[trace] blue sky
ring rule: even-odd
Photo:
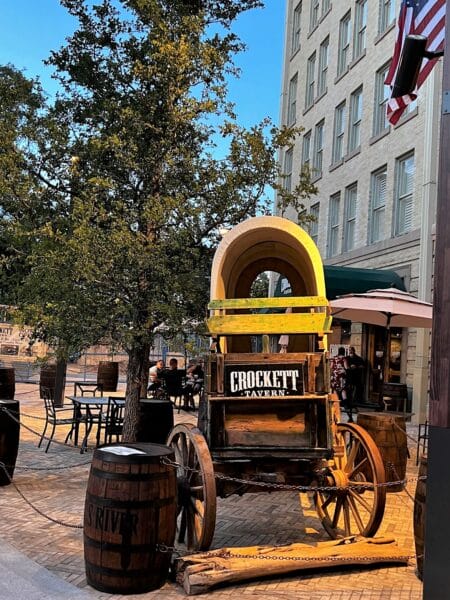
[[[278,125],[283,45],[285,0],[265,0],[266,8],[251,11],[241,16],[233,29],[248,46],[247,52],[239,56],[236,61],[243,71],[240,80],[229,81],[230,98],[235,104],[240,123],[247,126],[258,122],[266,116],[270,116]],[[65,37],[73,31],[75,22],[60,5],[58,0],[1,0],[0,33],[0,64],[11,63],[18,68],[24,69],[27,76],[40,76],[45,90],[54,91],[55,83],[51,81],[49,69],[43,65],[43,61],[49,54],[50,50],[59,48],[64,42]]]

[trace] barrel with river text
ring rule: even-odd
[[[424,549],[425,529],[426,492],[427,461],[427,457],[423,456],[420,461],[419,472],[419,477],[417,482],[414,500],[414,515],[413,520],[415,545],[417,568],[417,575],[421,581],[423,578]]]
[[[3,463],[0,467],[0,486],[4,486],[10,484],[12,480],[18,452],[20,433],[20,408],[19,401],[8,399],[0,399],[0,463]]]
[[[84,517],[84,551],[87,582],[95,589],[114,594],[139,594],[160,588],[166,581],[169,569],[176,528],[176,470],[165,461],[174,461],[174,452],[169,448],[162,445],[139,443],[128,444],[115,444],[98,448],[94,452],[87,488]]]
[[[0,367],[0,399],[14,399],[15,391],[15,369],[12,367]]]
[[[117,390],[119,371],[119,363],[111,361],[100,361],[98,365],[97,378],[97,384],[102,385],[103,392],[113,392]]]
[[[357,419],[357,423],[368,431],[380,451],[385,469],[386,482],[402,481],[405,477],[408,454],[406,430],[406,420],[404,416],[396,413],[382,412],[384,413],[375,412],[373,413],[359,413]],[[385,488],[387,492],[401,492],[404,488],[404,483],[389,485]]]

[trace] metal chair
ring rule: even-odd
[[[54,400],[53,389],[44,387],[41,387],[41,392],[44,403],[46,414],[46,422],[37,447],[41,447],[42,442],[46,437],[47,428],[50,427],[51,431],[48,437],[47,436],[48,442],[45,451],[47,453],[55,433],[56,427],[60,425],[71,425],[71,429],[67,434],[64,443],[66,443],[70,437],[71,438],[77,424],[72,408],[57,408],[54,404]],[[60,416],[60,415],[71,413],[71,417]]]
[[[108,397],[107,411],[102,414],[98,425],[97,434],[97,447],[100,443],[111,444],[114,436],[119,443],[123,431],[123,427],[125,404],[125,398]],[[103,430],[103,442],[101,441]]]
[[[95,382],[74,382],[74,396],[83,396],[87,395],[94,396],[98,395],[103,396],[103,385]]]
[[[418,435],[416,453],[416,467],[419,463],[419,454],[420,446],[422,446],[422,453],[425,453],[426,449],[427,449],[429,432],[428,433],[429,428],[429,424],[427,420],[423,423],[419,424],[418,431]]]

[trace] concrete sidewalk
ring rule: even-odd
[[[0,590],[0,600],[92,600],[96,597],[88,592],[77,587],[52,574],[49,570],[37,564],[18,551],[2,539],[0,554]]]

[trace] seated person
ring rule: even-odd
[[[178,362],[176,358],[172,358],[169,362],[169,369],[165,369],[161,374],[161,380],[163,381],[165,390],[166,390],[168,396],[179,396],[183,395],[183,379],[185,375],[185,370],[178,370]]]
[[[195,410],[194,396],[200,393],[203,386],[204,378],[203,360],[199,360],[198,363],[194,362],[187,370],[187,379],[186,384],[183,390],[185,398],[185,403],[186,407],[190,404]]]
[[[158,360],[155,365],[150,368],[149,373],[149,381],[148,392],[153,392],[160,388],[162,383],[161,378],[162,372],[163,374],[164,364],[163,360]]]

